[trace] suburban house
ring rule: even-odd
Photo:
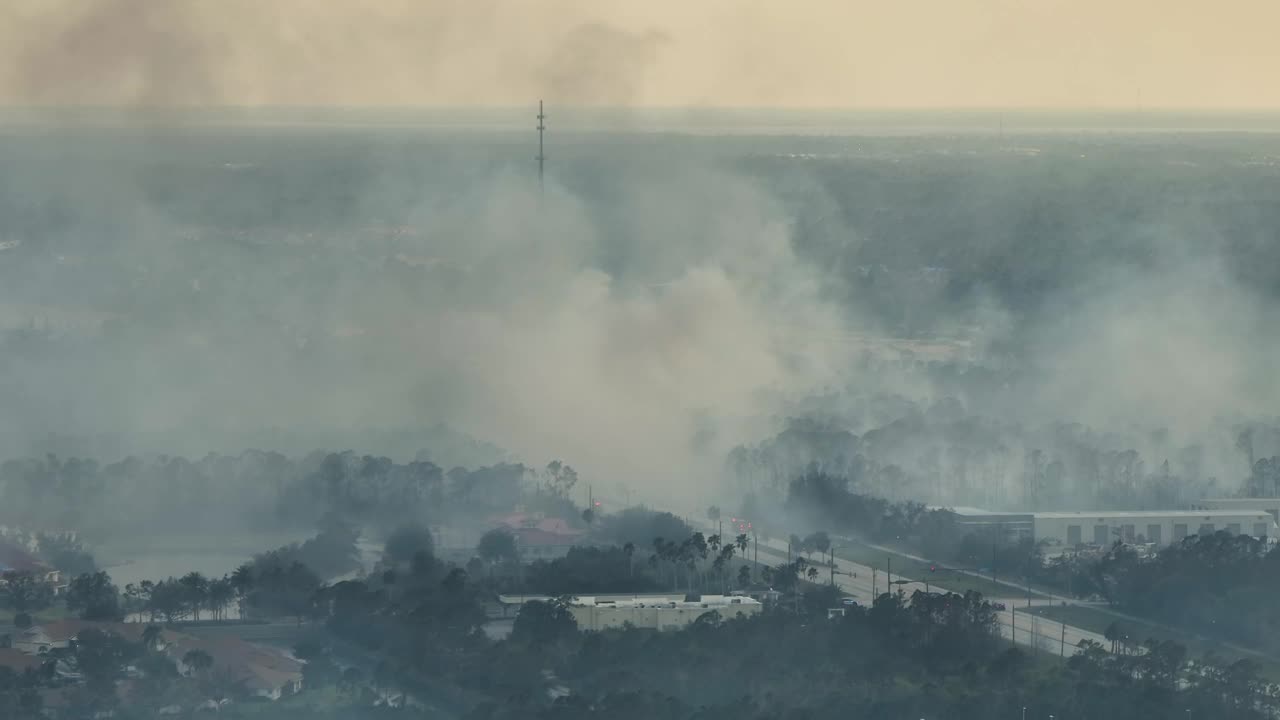
[[[180,672],[188,673],[182,658],[193,649],[203,651],[212,658],[214,671],[225,673],[244,685],[247,690],[258,697],[276,699],[297,692],[301,687],[302,663],[283,651],[250,643],[236,636],[205,638],[165,629],[159,634],[159,649],[175,662]],[[55,650],[69,648],[83,630],[91,628],[118,635],[132,642],[141,642],[147,623],[113,623],[67,619],[32,627],[14,637],[12,650],[0,650],[0,664],[4,664],[10,653],[27,659],[26,664],[42,665],[42,655]]]
[[[303,663],[280,650],[250,643],[238,637],[199,638],[189,635],[179,635],[174,644],[165,650],[178,666],[179,671],[185,674],[189,669],[183,664],[183,657],[190,651],[197,650],[205,652],[213,659],[213,670],[224,672],[241,684],[255,696],[273,700],[296,693],[301,689]]]
[[[532,558],[560,557],[566,554],[571,547],[577,543],[584,532],[571,528],[563,519],[546,517],[540,513],[517,512],[506,515],[490,518],[490,522],[497,528],[506,529],[514,536],[523,555]]]
[[[39,670],[46,660],[35,655],[29,654],[13,648],[0,648],[0,667],[7,668],[15,673],[20,674],[28,669]]]
[[[33,655],[45,654],[53,650],[67,649],[81,630],[88,627],[101,627],[106,630],[113,623],[98,623],[73,619],[64,619],[28,628],[18,633],[13,639],[13,649]]]

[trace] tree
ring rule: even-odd
[[[160,627],[154,624],[148,624],[143,630],[141,634],[141,643],[144,649],[151,651],[158,650],[162,636],[162,631]]]
[[[384,561],[393,565],[400,565],[409,563],[417,553],[424,552],[430,555],[434,555],[434,540],[429,529],[424,526],[416,524],[400,526],[390,534],[384,546]]]
[[[831,546],[830,536],[824,531],[818,531],[806,537],[803,542],[806,548],[811,552],[817,552],[822,554],[826,554]]]
[[[707,517],[710,521],[715,522],[719,521],[721,517],[721,511],[719,507],[715,505],[710,505],[707,510]]]
[[[745,588],[751,584],[751,570],[749,565],[743,564],[739,569],[737,577],[739,587]]]
[[[553,494],[567,498],[578,480],[578,474],[573,468],[556,459],[546,466],[545,473],[547,480],[547,486]]]
[[[635,551],[634,543],[628,542],[622,546],[623,554],[626,556],[628,565],[628,572],[629,576],[634,576],[634,561],[633,559]]]
[[[533,646],[552,644],[576,635],[578,630],[577,622],[564,602],[557,600],[549,601],[532,601],[524,603],[515,620],[511,636],[514,641],[526,643]]]
[[[323,585],[318,576],[303,564],[296,562],[286,564],[274,556],[262,558],[255,562],[253,589],[246,599],[246,605],[270,614],[281,614],[295,617],[299,625],[305,618],[315,615],[317,594]]]
[[[178,582],[183,591],[184,603],[197,622],[200,618],[200,610],[208,604],[209,580],[199,572],[191,572],[179,579]]]
[[[207,589],[208,609],[212,612],[214,619],[220,620],[224,618],[226,609],[236,597],[236,591],[229,576],[211,580]]]
[[[148,598],[146,608],[153,616],[159,616],[164,618],[166,622],[172,623],[187,617],[189,608],[187,603],[188,591],[176,579],[171,579],[159,582],[153,586]]]
[[[13,610],[17,616],[44,609],[51,604],[53,597],[53,590],[48,584],[41,582],[30,572],[9,571],[0,576],[0,606]]]
[[[488,531],[481,537],[477,547],[477,552],[479,556],[489,562],[506,561],[516,561],[519,556],[515,538],[509,531],[500,528]]]
[[[96,573],[80,575],[71,581],[65,593],[65,602],[68,610],[78,613],[83,620],[116,621],[122,617],[120,606],[120,594],[118,588],[112,583],[107,573],[101,571]]]
[[[214,661],[212,657],[205,651],[197,648],[187,651],[182,658],[183,665],[187,668],[190,674],[198,676],[203,675],[213,667]]]
[[[95,628],[86,628],[77,634],[74,645],[74,656],[80,672],[85,676],[86,682],[91,692],[100,699],[115,699],[115,682],[120,677],[127,662],[137,656],[137,646],[133,646],[118,635],[104,632]]]

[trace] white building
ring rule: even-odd
[[[1045,512],[1033,513],[1034,538],[1052,545],[1071,547],[1086,545],[1108,546],[1119,540],[1128,543],[1150,543],[1161,546],[1179,542],[1191,535],[1210,535],[1221,530],[1236,535],[1242,534],[1264,539],[1279,535],[1275,518],[1265,510],[1189,510],[1191,511]]]
[[[581,630],[597,631],[629,625],[640,628],[651,628],[665,631],[682,629],[708,613],[716,612],[724,620],[755,615],[762,611],[763,605],[750,597],[718,595],[687,596],[678,594],[626,596],[610,595],[573,597],[567,606]],[[501,596],[500,601],[505,604],[520,604],[531,601],[549,601],[553,598],[534,596]]]

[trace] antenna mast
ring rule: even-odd
[[[538,122],[537,129],[539,137],[538,172],[540,192],[543,186],[544,171],[545,161],[544,146],[545,121],[546,117],[543,107],[543,101],[539,100],[539,112],[537,116]]]

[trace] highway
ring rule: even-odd
[[[1102,635],[1080,628],[1017,611],[1030,607],[1052,605],[1061,600],[1055,598],[1032,600],[1029,605],[1026,597],[1014,596],[1015,588],[1010,587],[1010,597],[988,598],[993,603],[1005,605],[1008,609],[997,613],[1001,636],[1027,649],[1055,654],[1070,655],[1076,651],[1080,642],[1090,640],[1109,648],[1111,644]],[[877,593],[883,593],[888,589],[886,573],[837,557],[835,563],[835,585],[863,605],[869,605]],[[787,559],[788,546],[786,540],[757,538],[744,555],[754,560],[757,541],[759,554],[769,558],[761,558],[761,562],[780,563]],[[946,582],[936,583],[907,578],[894,574],[892,587],[903,591],[908,595],[916,591],[947,592]],[[695,528],[709,534],[718,530],[706,522],[686,518]],[[816,566],[821,574],[819,582],[831,579],[831,566],[825,562]]]

